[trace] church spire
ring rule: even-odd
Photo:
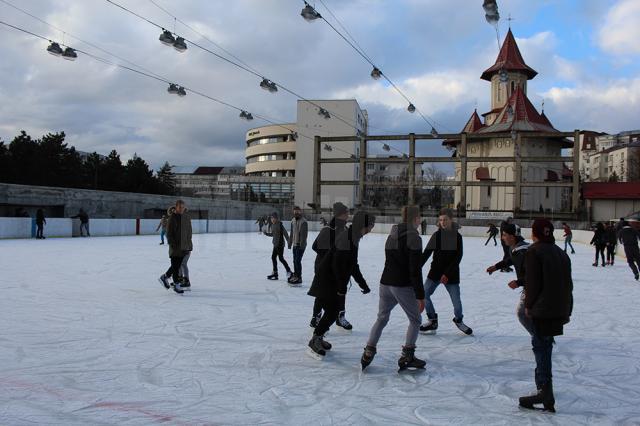
[[[517,45],[516,41],[510,28],[503,43],[498,56],[494,65],[483,72],[480,78],[490,82],[493,76],[500,73],[500,71],[513,72],[518,72],[526,75],[527,80],[531,80],[537,75],[537,71],[534,70],[527,65],[524,60]]]

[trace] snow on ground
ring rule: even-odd
[[[612,268],[592,268],[592,248],[578,244],[573,260],[575,309],[572,321],[554,349],[554,375],[558,414],[523,411],[518,408],[516,398],[533,390],[533,359],[529,339],[513,314],[519,294],[505,285],[515,274],[497,273],[490,277],[483,270],[501,257],[500,247],[483,246],[484,240],[465,237],[465,255],[462,267],[462,296],[466,321],[474,330],[474,336],[464,336],[451,324],[452,308],[445,289],[439,288],[433,297],[442,322],[437,336],[419,336],[417,354],[428,361],[427,371],[419,374],[397,374],[396,365],[408,321],[397,307],[379,343],[377,356],[365,374],[360,372],[359,358],[377,311],[377,282],[382,272],[384,235],[367,235],[361,245],[360,264],[373,292],[363,296],[355,285],[347,297],[347,316],[354,326],[352,333],[332,329],[327,339],[335,346],[324,361],[316,361],[305,354],[313,299],[306,295],[314,257],[309,249],[304,259],[304,288],[289,288],[283,279],[274,282],[264,279],[270,271],[270,239],[256,234],[211,234],[194,236],[195,250],[189,263],[194,291],[181,297],[163,289],[156,279],[168,266],[167,247],[158,245],[158,237],[122,237],[0,241],[5,290],[0,301],[0,425],[55,424],[65,425],[112,424],[332,424],[640,424],[640,317],[637,307],[640,291],[623,259]]]

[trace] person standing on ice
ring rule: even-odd
[[[532,237],[533,243],[528,249],[525,256],[525,314],[533,324],[532,347],[536,363],[535,374],[536,394],[519,398],[519,405],[532,410],[536,404],[542,404],[545,410],[555,412],[555,401],[552,382],[552,352],[555,336],[563,335],[563,326],[569,322],[573,307],[571,265],[570,258],[556,243],[553,235],[554,227],[548,219],[536,219],[532,226]]]
[[[617,234],[615,228],[611,223],[606,223],[605,229],[607,237],[606,254],[606,263],[609,265],[614,265],[616,249],[618,241]]]
[[[273,212],[271,216],[271,231],[263,233],[266,235],[272,237],[273,248],[271,257],[273,269],[272,275],[267,276],[267,279],[272,280],[278,280],[278,271],[277,260],[279,260],[284,266],[289,279],[292,273],[292,272],[284,257],[285,240],[289,250],[291,247],[291,243],[289,235],[281,221],[277,212]]]
[[[628,264],[634,275],[635,280],[639,280],[640,276],[639,274],[640,264],[640,250],[638,246],[638,241],[640,238],[640,234],[635,229],[631,227],[627,221],[624,221],[620,232],[620,241],[623,245]]]
[[[45,239],[43,232],[44,226],[46,223],[44,212],[42,209],[38,209],[36,213],[36,220],[35,218],[37,228],[36,235],[36,239]]]
[[[358,261],[358,255],[359,243],[363,236],[370,233],[375,224],[375,217],[363,211],[359,211],[353,216],[352,225],[337,236],[334,245],[322,258],[315,272],[314,279],[308,294],[316,298],[315,302],[320,304],[323,313],[314,330],[313,336],[307,345],[316,356],[324,356],[327,350],[331,350],[331,344],[323,340],[324,335],[336,320],[346,294],[349,281],[355,269],[359,270]],[[368,287],[362,290],[365,294],[370,291]]]
[[[168,218],[167,214],[163,214],[158,225],[156,229],[156,233],[159,229],[161,231],[160,235],[161,239],[160,245],[164,245],[165,241],[164,240],[166,233]]]
[[[506,261],[509,257],[509,248],[501,239],[501,244],[503,251],[503,261]],[[501,222],[500,227],[500,236],[504,230],[504,227],[512,223],[512,217],[508,217],[507,219]],[[501,269],[500,272],[512,272],[512,268],[510,267],[506,267],[508,268]]]
[[[176,200],[175,211],[169,216],[166,235],[169,248],[169,253],[171,264],[170,268],[159,279],[166,289],[170,289],[171,285],[168,279],[170,276],[173,281],[173,287],[175,292],[180,294],[184,293],[179,274],[182,263],[186,254],[192,251],[193,247],[192,240],[192,229],[190,217],[185,213],[186,206],[183,200]]]
[[[531,321],[525,314],[524,298],[525,272],[525,256],[529,245],[521,235],[520,228],[514,224],[505,225],[501,238],[504,243],[510,248],[510,255],[509,259],[501,261],[492,266],[488,267],[486,271],[490,274],[507,266],[513,265],[515,269],[517,279],[509,282],[508,287],[514,290],[520,287],[523,289],[516,311],[518,319],[522,326],[532,335],[533,333],[533,326]]]
[[[571,249],[571,253],[575,255],[575,251],[574,248],[571,243],[572,237],[572,233],[571,229],[566,222],[562,222],[562,226],[564,233],[563,238],[564,236],[564,251],[567,252],[567,247],[568,245]]]
[[[388,323],[391,311],[399,304],[407,316],[409,323],[401,356],[398,362],[399,368],[424,368],[426,362],[415,357],[415,348],[421,322],[421,314],[425,306],[425,295],[422,280],[422,240],[417,230],[420,223],[420,209],[416,206],[405,206],[402,210],[402,222],[393,226],[385,244],[385,266],[380,280],[379,299],[379,307],[376,321],[372,327],[361,360],[361,366],[363,370],[372,362],[377,350],[377,345],[383,330]]]
[[[453,215],[451,209],[441,209],[438,220],[439,229],[431,237],[425,249],[422,260],[423,264],[427,262],[432,253],[434,255],[430,270],[424,284],[425,298],[425,308],[427,315],[427,322],[420,327],[420,331],[429,334],[434,334],[438,327],[438,316],[432,301],[431,296],[440,284],[444,285],[450,296],[454,309],[454,315],[453,322],[462,332],[468,335],[472,335],[472,329],[463,322],[463,311],[460,294],[460,276],[459,265],[463,256],[463,240],[459,232],[454,228],[452,219]]]
[[[595,246],[596,251],[595,254],[595,261],[592,266],[597,267],[598,265],[598,260],[599,256],[601,257],[602,267],[605,267],[605,250],[607,242],[607,237],[606,232],[602,223],[598,223],[596,226],[593,237],[590,244]]]
[[[494,246],[497,246],[496,236],[498,235],[499,231],[497,227],[492,223],[489,223],[489,227],[486,233],[490,234],[484,245],[486,246],[489,242],[492,238],[494,242]]]
[[[307,244],[308,228],[308,224],[306,220],[302,215],[302,210],[297,205],[293,209],[293,218],[291,221],[291,227],[290,231],[291,243],[293,254],[294,273],[288,280],[289,284],[294,285],[301,285],[302,281],[302,258]]]
[[[72,218],[76,218],[80,219],[80,233],[83,238],[84,235],[83,230],[85,230],[87,234],[88,237],[90,237],[89,226],[89,217],[87,213],[82,209],[84,208],[80,208],[77,215],[70,217]]]
[[[179,269],[179,273],[180,285],[183,290],[187,291],[191,291],[190,279],[189,274],[188,263],[192,250],[192,244],[190,250],[186,250],[181,264]],[[188,218],[190,224],[190,217],[187,209],[185,206],[182,216]]]

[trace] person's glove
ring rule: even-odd
[[[363,294],[367,294],[370,293],[371,289],[369,287],[365,282],[361,287],[361,291]]]

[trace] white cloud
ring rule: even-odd
[[[622,0],[611,8],[607,14],[598,35],[598,42],[602,49],[606,52],[619,55],[636,54],[640,54],[640,1],[636,0]]]

